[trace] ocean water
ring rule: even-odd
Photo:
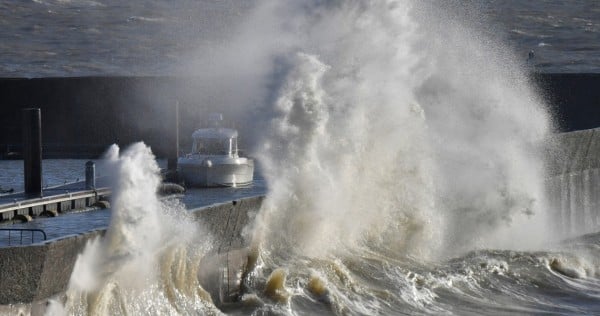
[[[2,0],[0,4],[0,61],[0,77],[34,77],[102,75],[174,75],[178,74],[197,75],[202,70],[189,67],[191,59],[210,52],[239,32],[252,7],[260,1],[210,0],[183,0],[176,3],[164,0],[141,1],[91,0],[36,0],[18,1]],[[552,1],[485,0],[475,2],[453,1],[442,3],[430,1],[435,7],[452,3],[453,11],[465,15],[461,19],[470,20],[477,15],[477,27],[503,39],[525,63],[529,51],[534,50],[535,56],[531,63],[538,72],[599,72],[600,58],[600,10],[595,0]]]
[[[534,68],[544,71],[597,71],[598,8],[593,1],[555,2],[484,1],[475,3],[426,1],[253,1],[241,6],[232,1],[181,2],[178,6],[161,1],[119,3],[75,1],[29,1],[13,5],[15,16],[43,5],[43,14],[58,14],[51,22],[71,22],[69,31],[21,38],[3,43],[42,46],[66,66],[44,61],[34,68],[32,59],[7,63],[20,76],[103,74],[158,74],[184,71],[215,83],[212,90],[198,93],[219,93],[243,103],[230,105],[255,124],[251,152],[261,163],[267,197],[252,226],[244,231],[254,260],[244,284],[244,294],[237,303],[220,310],[196,277],[205,268],[201,260],[216,243],[198,226],[189,223],[183,203],[154,197],[158,165],[149,148],[140,143],[121,149],[113,146],[107,158],[115,182],[112,213],[106,238],[88,244],[76,265],[65,298],[50,301],[46,315],[188,315],[192,314],[279,315],[405,315],[596,314],[600,312],[598,268],[600,239],[596,226],[557,231],[563,218],[547,192],[552,176],[546,169],[554,121],[526,75]],[[26,30],[34,33],[53,28],[47,25]],[[536,53],[532,61],[525,60],[533,45]],[[566,216],[577,217],[584,213],[575,208]],[[564,174],[560,183],[568,187],[570,174]],[[80,63],[66,62],[69,51]],[[585,213],[592,217],[598,210],[586,209]]]

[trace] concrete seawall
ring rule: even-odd
[[[3,283],[0,287],[0,304],[28,303],[45,299],[64,291],[67,285],[75,262],[88,240],[103,234],[103,231],[94,231],[81,235],[67,237],[42,244],[27,246],[0,248],[0,279]]]
[[[551,153],[552,157],[548,164],[549,176],[546,185],[550,204],[549,206],[552,216],[555,220],[555,230],[562,236],[573,236],[578,234],[596,232],[600,226],[600,128],[557,134],[553,140]]]
[[[154,153],[164,158],[175,138],[173,125],[169,123],[174,113],[175,102],[179,101],[180,121],[181,148],[187,150],[190,141],[189,136],[203,119],[200,115],[213,111],[223,112],[228,121],[234,122],[241,135],[252,135],[254,118],[249,113],[241,114],[234,110],[248,104],[227,104],[217,96],[200,93],[210,89],[194,78],[176,77],[82,77],[78,78],[38,78],[34,79],[18,78],[0,78],[0,158],[11,152],[20,152],[21,140],[20,112],[22,108],[39,107],[42,112],[43,153],[45,158],[84,158],[97,157],[111,144],[125,145],[142,140],[151,146]],[[549,110],[553,113],[561,131],[570,131],[600,127],[600,74],[532,74],[532,79],[548,102]]]
[[[0,305],[37,303],[44,305],[46,299],[63,293],[66,289],[76,260],[88,241],[104,234],[104,229],[75,236],[69,236],[39,244],[27,246],[0,248]],[[252,222],[253,216],[260,209],[264,196],[243,199],[228,203],[218,204],[191,211],[194,216],[215,238],[220,243],[214,247],[220,253],[243,248],[247,246],[242,234],[243,228]],[[234,262],[236,266],[246,264],[242,262]]]

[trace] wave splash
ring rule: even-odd
[[[550,131],[550,121],[542,103],[528,83],[525,72],[505,48],[451,19],[439,10],[423,4],[394,1],[348,1],[342,2],[321,2],[300,8],[288,3],[276,7],[272,12],[303,12],[302,18],[283,16],[282,20],[295,22],[294,29],[303,36],[292,45],[288,54],[280,58],[280,82],[268,112],[273,114],[258,151],[271,191],[262,212],[264,222],[258,231],[266,247],[285,251],[293,249],[299,253],[320,256],[342,248],[352,248],[365,243],[385,244],[395,252],[429,258],[438,258],[482,247],[530,247],[546,239],[543,157],[537,145]],[[510,242],[515,235],[527,237],[527,245]]]
[[[156,193],[160,180],[159,169],[149,147],[141,143],[135,143],[121,153],[115,144],[106,152],[106,170],[112,170],[112,213],[110,226],[103,237],[90,241],[76,262],[66,294],[65,302],[53,301],[47,310],[46,315],[122,315],[143,314],[147,315],[168,314],[193,314],[216,313],[209,294],[199,285],[197,276],[201,259],[211,246],[210,239],[192,219],[183,205],[175,200],[159,200]]]
[[[544,154],[540,146],[553,127],[543,102],[528,81],[526,71],[507,47],[451,16],[460,10],[447,5],[437,8],[418,1],[317,1],[302,5],[266,2],[252,19],[280,26],[284,35],[271,37],[291,39],[286,51],[278,46],[273,88],[261,113],[269,117],[256,151],[270,189],[255,226],[255,244],[259,257],[246,300],[252,303],[262,299],[261,312],[286,314],[301,311],[329,314],[420,313],[466,313],[474,311],[457,307],[476,300],[475,310],[512,311],[544,310],[553,304],[540,294],[539,305],[526,302],[500,305],[493,303],[494,293],[502,292],[508,302],[519,292],[524,298],[530,288],[520,283],[519,271],[525,271],[533,284],[541,278],[549,284],[561,283],[552,273],[550,254],[495,252],[488,249],[543,250],[559,236],[552,235],[545,194]],[[581,276],[580,268],[564,270]],[[496,275],[509,275],[509,281],[496,279]]]

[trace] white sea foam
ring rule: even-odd
[[[342,3],[317,2],[312,5],[267,1],[250,20],[280,26],[269,38],[294,38],[286,49],[266,45],[263,52],[254,51],[254,56],[276,56],[278,68],[276,90],[262,113],[270,118],[257,153],[263,163],[270,190],[262,214],[264,222],[259,230],[265,242],[281,249],[296,247],[304,254],[323,255],[343,245],[351,247],[357,242],[376,239],[400,252],[422,255],[452,254],[477,247],[529,247],[546,239],[545,198],[543,194],[543,159],[535,145],[549,132],[550,124],[542,103],[531,88],[518,60],[503,46],[448,17],[443,12],[422,4],[396,1],[346,1]]]
[[[209,297],[198,283],[197,274],[202,256],[210,244],[209,236],[200,233],[200,229],[189,216],[184,207],[175,201],[160,201],[156,194],[160,179],[159,170],[150,148],[142,143],[135,143],[121,153],[115,144],[107,151],[104,168],[112,174],[113,186],[111,223],[103,238],[90,241],[76,262],[67,293],[67,302],[63,305],[54,301],[47,311],[47,315],[74,314],[107,315],[122,314],[181,314],[206,312],[214,309]]]

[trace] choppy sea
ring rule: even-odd
[[[183,0],[175,3],[163,0],[142,1],[92,0],[34,0],[18,1],[2,0],[0,4],[0,77],[86,76],[91,75],[164,75],[189,74],[188,61],[201,55],[213,45],[227,40],[256,1],[210,0]],[[469,3],[456,1],[454,7],[480,15],[479,26],[503,38],[525,62],[529,53],[534,50],[533,64],[539,72],[600,72],[600,8],[595,0],[552,1],[485,0]]]

